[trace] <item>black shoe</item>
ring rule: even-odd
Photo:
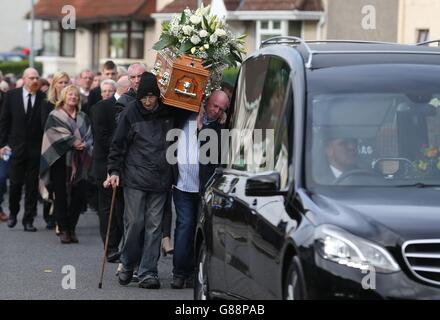
[[[119,284],[124,286],[129,284],[130,283],[133,276],[133,270],[129,271],[123,270],[119,272],[118,276],[118,280]]]
[[[147,278],[138,284],[139,288],[150,289],[159,289],[160,287],[160,282],[158,278],[154,277],[149,277],[151,278]]]
[[[107,262],[112,263],[120,263],[119,257],[120,259],[120,253],[116,251],[112,251],[114,252],[110,252],[107,256]]]
[[[79,243],[79,241],[76,235],[76,232],[73,230],[72,229],[69,233],[70,237],[72,243]]]
[[[9,228],[11,228],[15,227],[16,223],[17,225],[17,220],[16,216],[14,216],[10,215],[8,219],[8,220],[7,224]]]
[[[171,288],[176,289],[183,289],[185,284],[185,278],[177,276],[173,276],[173,279],[171,283]]]
[[[32,223],[25,223],[24,226],[24,231],[29,232],[36,232],[37,230],[33,225]]]

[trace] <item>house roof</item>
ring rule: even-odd
[[[321,0],[265,0],[242,0],[240,5],[237,10],[240,11],[252,11],[275,10],[289,10],[312,11],[323,11],[323,6]]]
[[[290,10],[313,11],[323,11],[322,0],[224,0],[224,3],[228,11],[254,11],[277,10]],[[163,8],[159,13],[175,13],[183,11],[187,7],[194,10],[197,6],[197,0],[176,0]],[[208,0],[203,0],[204,6],[212,2]]]
[[[197,7],[198,0],[175,0],[163,8],[160,12],[161,13],[176,13],[181,12],[188,7],[194,11]],[[241,0],[224,0],[224,2],[225,6],[228,11],[235,11],[239,5]],[[202,1],[204,5],[205,6],[206,6],[212,2],[208,0],[204,0]]]
[[[45,20],[58,20],[63,18],[67,14],[62,12],[63,6],[70,5],[74,7],[76,11],[76,18],[78,22],[86,22],[105,21],[117,19],[136,18],[144,19],[149,18],[150,14],[155,12],[156,2],[155,0],[77,0],[39,0],[35,6],[35,18]]]

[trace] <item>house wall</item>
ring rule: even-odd
[[[302,27],[302,35],[303,39],[308,40],[316,40],[317,36],[317,22],[315,21],[304,21]]]
[[[323,0],[326,10],[326,21],[325,26],[324,39],[350,39],[376,41],[387,41],[396,42],[398,39],[398,27],[399,5],[399,0],[332,0]],[[376,29],[364,29],[362,23],[366,15],[362,13],[362,9],[367,5],[374,6],[376,15]]]
[[[2,0],[0,3],[0,52],[11,51],[15,46],[27,47],[29,48],[31,44],[30,25],[30,20],[26,20],[25,17],[26,13],[31,11],[31,2],[27,0],[12,1]],[[34,48],[37,49],[42,49],[42,21],[35,20],[35,25],[34,36],[35,43]]]
[[[76,70],[77,74],[84,69],[91,69],[92,67],[93,46],[92,45],[93,41],[92,36],[92,32],[84,28],[78,27],[75,34],[76,36],[75,50]]]
[[[400,6],[398,40],[403,43],[414,43],[417,39],[417,29],[430,29],[429,38],[431,40],[440,38],[440,20],[439,16],[440,10],[440,0],[400,0]]]

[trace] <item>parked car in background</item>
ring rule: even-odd
[[[233,99],[229,127],[242,134],[232,135],[228,156],[228,164],[217,169],[203,196],[197,229],[195,246],[197,271],[194,293],[196,299],[230,298],[255,299],[440,299],[440,52],[437,48],[372,42],[338,41],[306,42],[296,37],[277,37],[264,42],[261,48],[242,64]],[[255,129],[262,129],[262,139],[256,139]]]
[[[27,60],[27,56],[25,54],[18,52],[1,52],[0,55],[0,62],[9,61],[22,61]]]

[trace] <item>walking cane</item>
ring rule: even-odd
[[[103,276],[107,254],[108,249],[108,245],[110,230],[114,205],[117,187],[113,187],[111,205],[109,219],[107,229],[105,244],[103,261],[102,266],[101,274],[100,276],[99,289],[102,289]]]

